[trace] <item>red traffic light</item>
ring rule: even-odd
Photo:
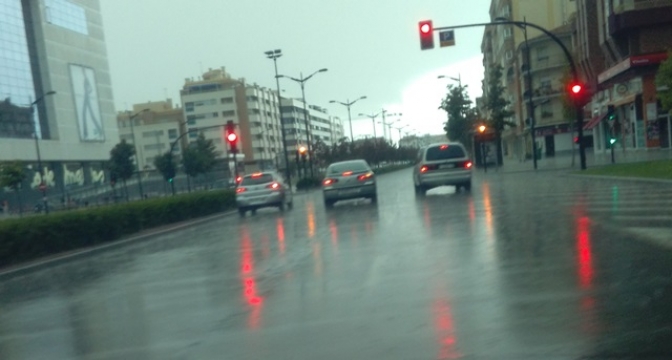
[[[229,133],[227,136],[227,141],[230,143],[235,143],[237,140],[237,135],[234,133]]]
[[[433,25],[431,20],[419,21],[419,29],[421,46],[421,50],[434,49]]]
[[[567,89],[569,96],[572,100],[576,106],[585,106],[591,100],[591,96],[586,88],[583,83],[578,82],[574,81],[569,83]]]
[[[578,84],[574,84],[570,87],[570,91],[574,94],[580,94],[583,88],[582,85]]]

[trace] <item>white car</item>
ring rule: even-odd
[[[241,217],[245,216],[247,211],[255,213],[258,208],[272,207],[278,207],[282,212],[287,208],[291,209],[293,205],[293,198],[291,189],[285,183],[281,176],[274,172],[259,172],[243,176],[236,188],[236,201],[238,210]]]
[[[421,149],[418,154],[413,172],[413,180],[416,193],[423,195],[429,190],[436,187],[447,185],[455,186],[457,190],[461,187],[468,191],[471,190],[472,169],[473,165],[465,148],[461,143],[455,142],[433,144]]]

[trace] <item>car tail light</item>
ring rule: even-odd
[[[242,176],[241,178],[240,176],[236,178],[235,181],[236,183],[240,183],[242,180]]]
[[[448,145],[444,145],[446,144],[440,146],[440,150],[444,150],[448,149]]]
[[[363,174],[358,176],[358,180],[361,181],[368,180],[366,179],[371,179],[374,175],[374,173],[373,172],[369,172],[365,174]]]
[[[471,169],[473,165],[474,164],[470,161],[468,161],[464,163],[464,167],[468,169]]]
[[[333,184],[339,181],[336,179],[326,178],[328,179],[324,179],[323,184],[324,186],[328,186]]]
[[[351,171],[347,171],[345,172],[344,173],[343,171],[342,176],[349,176],[353,174],[353,172]]]
[[[258,178],[262,176],[264,174],[262,173],[258,172],[260,173],[254,173],[250,176],[253,178]]]
[[[438,165],[423,165],[422,167],[421,165],[420,171],[421,173],[425,173],[431,170],[435,170],[438,169]]]
[[[423,173],[428,171],[430,169],[426,166],[422,166],[420,169],[420,172]]]
[[[280,184],[276,182],[273,183],[268,185],[267,188],[269,188],[273,190],[279,190],[280,188]]]
[[[243,187],[239,187],[236,189],[236,193],[242,193],[246,191],[247,189]]]

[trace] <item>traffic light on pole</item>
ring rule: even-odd
[[[307,155],[307,148],[305,146],[301,146],[298,150],[302,160],[305,161],[306,161]]]
[[[590,99],[586,88],[581,82],[577,81],[573,81],[569,83],[568,89],[569,95],[572,100],[576,105],[580,106],[584,106],[588,103]]]
[[[434,49],[433,25],[431,20],[425,20],[419,22],[419,31],[421,47],[421,51],[422,50]]]
[[[235,125],[232,121],[228,121],[225,127],[225,134],[226,140],[228,143],[232,152],[235,152],[237,149],[238,136],[235,132]]]

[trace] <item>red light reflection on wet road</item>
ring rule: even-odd
[[[582,289],[591,289],[594,276],[590,232],[590,220],[587,216],[582,216],[577,219],[577,240],[578,268],[579,284]]]
[[[253,329],[258,329],[261,321],[261,313],[263,301],[263,297],[259,296],[257,292],[257,282],[254,273],[254,261],[253,244],[247,229],[241,229],[241,271],[240,275],[243,286],[243,297],[247,304],[251,307],[247,323],[248,328]]]
[[[439,351],[437,355],[437,359],[456,359],[461,357],[460,353],[457,350],[457,339],[455,333],[455,329],[451,311],[451,307],[448,301],[444,296],[434,301],[433,307],[435,331],[439,347]]]
[[[332,218],[329,223],[329,231],[330,229],[332,247],[335,253],[339,252],[338,251],[338,228],[334,220]]]
[[[283,219],[278,218],[276,221],[276,227],[278,242],[278,247],[281,254],[285,254],[285,233],[284,224],[282,220]]]

